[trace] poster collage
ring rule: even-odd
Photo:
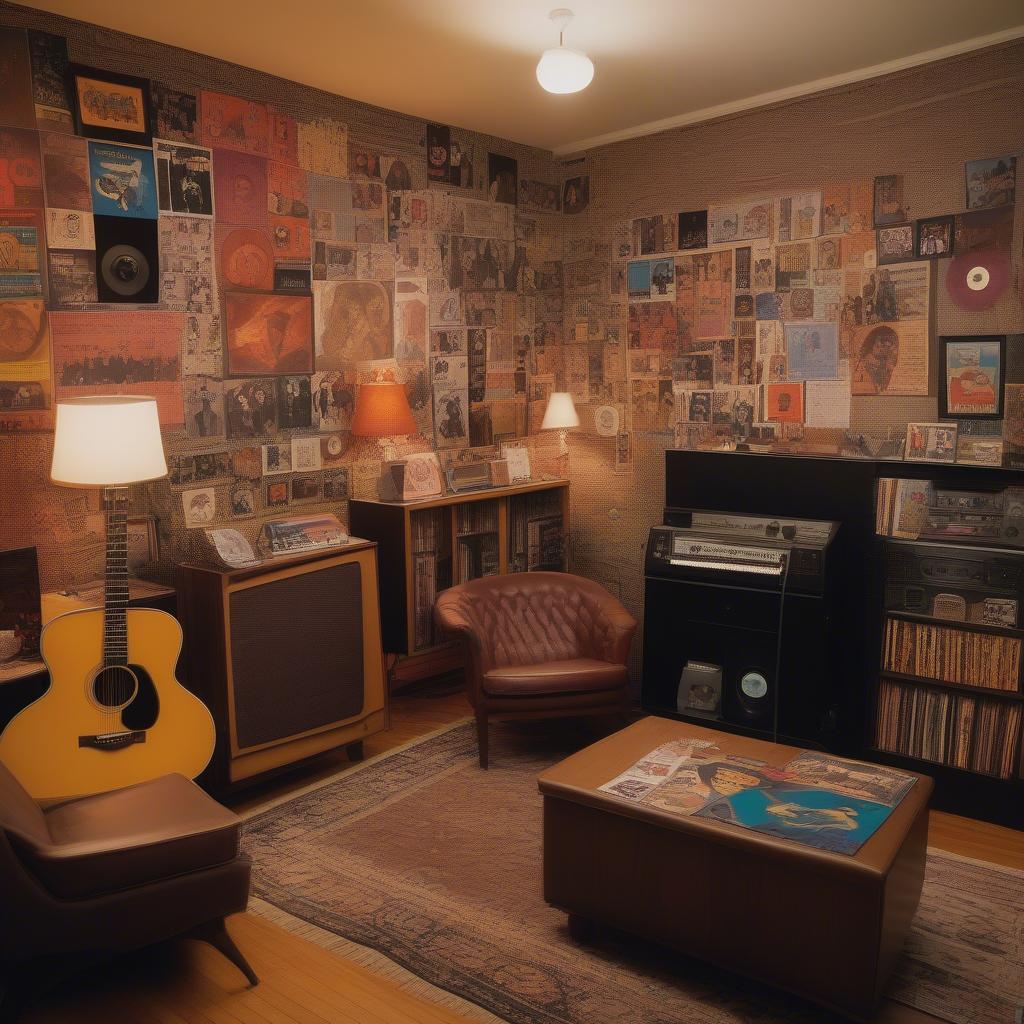
[[[0,100],[0,432],[51,431],[56,400],[122,391],[155,395],[171,471],[162,506],[188,528],[288,511],[288,506],[345,500],[362,479],[362,496],[373,496],[381,458],[395,457],[393,446],[362,448],[349,432],[360,382],[394,378],[405,385],[419,435],[398,440],[409,450],[437,450],[442,459],[485,458],[537,427],[556,379],[553,354],[562,337],[561,215],[586,208],[587,179],[543,180],[508,154],[492,152],[476,135],[431,124],[399,154],[384,153],[350,138],[347,124],[326,117],[299,119],[266,103],[71,64],[64,37],[0,27],[0,72],[6,84]],[[535,159],[542,172],[552,171],[549,159]]]
[[[615,472],[631,473],[635,437],[661,433],[678,447],[747,447],[901,458],[906,432],[864,430],[852,415],[855,399],[926,397],[940,379],[939,424],[913,424],[913,451],[983,464],[1024,464],[1024,381],[1006,371],[1022,338],[934,339],[932,308],[940,285],[965,308],[984,308],[1008,287],[1016,181],[1014,156],[979,159],[966,166],[964,210],[911,222],[900,175],[616,223],[600,241],[586,231],[597,206],[584,160],[565,162],[443,125],[423,124],[387,148],[363,144],[344,122],[323,115],[297,116],[271,103],[73,64],[63,36],[0,26],[0,429],[2,435],[50,431],[56,400],[123,390],[157,397],[170,469],[169,483],[149,488],[154,510],[186,527],[281,515],[293,507],[375,495],[381,459],[436,449],[442,462],[492,458],[505,443],[534,444],[549,393],[567,389],[582,408],[582,430],[610,440]],[[392,375],[404,384],[419,434],[368,448],[349,431],[360,382]]]
[[[902,174],[693,211],[641,217],[614,227],[608,286],[601,280],[601,258],[573,261],[573,241],[565,239],[566,316],[578,318],[575,341],[606,328],[607,342],[590,343],[589,357],[566,361],[567,386],[595,405],[596,432],[668,433],[677,448],[748,448],[887,458],[925,458],[924,450],[942,449],[936,460],[986,465],[1024,465],[1024,376],[1006,377],[1007,364],[1024,361],[1024,336],[934,337],[935,292],[941,287],[959,309],[972,312],[990,309],[1010,286],[1016,163],[1013,155],[969,162],[965,169],[965,210],[911,222]],[[874,430],[853,412],[856,399],[937,397],[940,423]],[[615,449],[628,452],[628,435]]]

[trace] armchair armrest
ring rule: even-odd
[[[603,660],[618,664],[627,664],[632,641],[637,625],[637,621],[616,598],[602,588],[598,588],[596,605],[602,622],[604,635],[599,653]]]
[[[436,600],[433,613],[435,622],[441,631],[461,639],[468,656],[466,678],[471,698],[480,692],[481,682],[484,674],[491,666],[491,659],[488,648],[473,619],[467,614],[463,601],[453,588],[441,594]]]

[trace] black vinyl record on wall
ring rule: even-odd
[[[159,296],[159,268],[157,222],[153,220],[95,215],[97,289],[99,302],[143,304],[157,303]]]

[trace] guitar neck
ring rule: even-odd
[[[106,546],[104,584],[104,612],[103,661],[105,666],[127,665],[127,622],[126,613],[129,599],[127,542],[128,487],[106,487],[103,493],[106,528]]]

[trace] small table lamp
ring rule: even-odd
[[[404,385],[394,380],[365,382],[359,386],[351,427],[353,435],[365,437],[391,437],[417,433],[417,427],[410,408]]]
[[[559,429],[560,453],[563,457],[568,454],[568,447],[566,433],[567,429],[578,427],[580,423],[571,394],[567,392],[553,392],[550,396],[540,430]]]
[[[106,557],[105,598],[127,602],[127,522],[128,484],[163,478],[168,474],[161,438],[156,400],[150,397],[110,395],[67,400],[56,404],[56,421],[51,481],[62,486],[85,488],[102,488],[106,523]]]

